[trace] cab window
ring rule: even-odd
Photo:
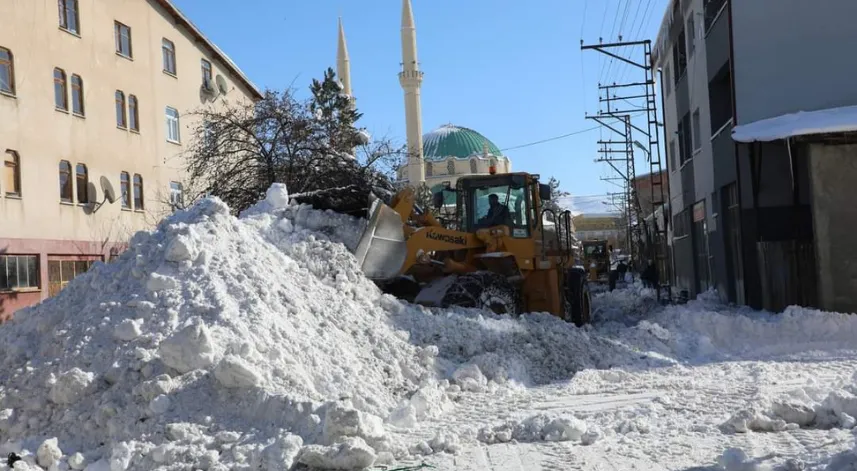
[[[471,207],[475,209],[471,213],[474,219],[473,228],[478,229],[499,225],[506,225],[510,227],[512,236],[518,238],[525,238],[529,236],[528,217],[527,219],[528,204],[525,187],[518,188],[508,185],[474,188],[471,194]]]

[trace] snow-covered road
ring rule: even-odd
[[[738,311],[711,301],[664,309],[634,300],[640,289],[599,298],[603,317],[614,316],[633,325],[604,322],[590,330],[590,336],[602,336],[640,351],[640,361],[603,370],[583,370],[568,381],[539,386],[503,388],[497,392],[463,395],[443,418],[424,425],[417,434],[427,440],[446,431],[466,437],[481,429],[519,423],[540,415],[573,416],[583,421],[594,436],[587,445],[586,440],[511,442],[463,446],[459,454],[436,454],[424,461],[441,469],[497,471],[552,470],[826,469],[833,455],[854,448],[853,424],[790,423],[772,411],[772,404],[806,405],[814,415],[831,392],[853,399],[843,388],[851,387],[857,366],[857,344],[850,327],[844,332],[829,331],[825,333],[809,328],[801,335],[799,325],[821,320],[816,312],[797,310],[784,318],[776,319],[746,310]],[[699,316],[695,325],[707,325],[712,329],[680,332],[681,316]],[[740,463],[728,463],[735,450],[722,455],[731,448],[741,449],[748,457]],[[765,420],[772,421],[771,431],[747,431],[743,428],[766,428]],[[618,312],[635,312],[637,319],[621,318]],[[762,416],[761,425],[751,423],[754,416]],[[663,360],[662,365],[653,365],[652,356]],[[847,453],[838,460],[851,461]],[[746,342],[753,331],[757,338]],[[820,411],[815,422],[823,422]],[[793,316],[805,314],[806,320]]]

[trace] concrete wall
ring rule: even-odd
[[[857,246],[854,241],[857,224],[857,184],[857,145],[817,145],[811,145],[809,163],[811,182],[813,224],[816,247],[816,260],[819,288],[820,307],[826,310],[842,312],[857,312]]]
[[[733,26],[737,111],[738,124],[746,123],[800,110],[812,110],[857,104],[857,89],[854,85],[854,79],[857,75],[857,61],[852,59],[857,46],[857,30],[854,26],[854,20],[857,16],[857,3],[853,0],[754,0],[733,2]]]

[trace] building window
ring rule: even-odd
[[[695,43],[696,37],[695,30],[694,13],[691,14],[687,21],[686,33],[687,39],[687,52],[689,58],[694,54],[695,48]]]
[[[129,58],[133,58],[132,52],[131,31],[129,27],[117,21],[115,23],[115,38],[116,52],[120,55]]]
[[[690,115],[688,112],[678,124],[677,136],[679,149],[678,150],[680,158],[680,165],[682,165],[688,160],[692,159],[692,141],[691,130]]]
[[[453,159],[454,158],[450,158],[447,163],[447,172],[450,176],[455,174],[455,163]]]
[[[6,48],[0,47],[0,92],[12,95],[16,94],[15,93],[14,68],[13,52]]]
[[[667,64],[663,70],[663,76],[664,92],[667,96],[671,94],[672,90],[672,84],[669,65]]]
[[[4,156],[4,161],[2,185],[3,185],[6,196],[21,197],[21,191],[20,159],[17,152],[13,150],[7,150]]]
[[[73,184],[71,172],[71,166],[68,161],[62,160],[59,164],[59,177],[60,201],[71,203],[73,200]]]
[[[669,162],[670,170],[674,171],[677,169],[676,162],[676,140],[671,138],[669,145]]]
[[[476,174],[478,171],[477,165],[477,161],[475,158],[470,160],[470,172],[474,174]]]
[[[115,101],[116,119],[117,127],[123,128],[127,128],[126,105],[124,92],[117,90],[115,93]]]
[[[143,186],[143,179],[139,174],[135,174],[133,178],[133,187],[134,209],[140,211],[144,209]]]
[[[59,16],[59,24],[60,28],[73,33],[79,34],[78,0],[58,0]]]
[[[202,81],[203,85],[207,88],[213,88],[212,81],[213,81],[212,74],[212,66],[210,62],[204,59],[201,59],[201,63]]]
[[[71,79],[72,87],[72,110],[74,114],[81,116],[85,116],[84,103],[84,91],[82,78],[78,75],[74,74]]]
[[[75,171],[76,175],[77,195],[77,202],[81,204],[85,204],[89,202],[88,193],[88,170],[85,164],[77,163]]]
[[[167,141],[178,143],[180,142],[180,138],[179,115],[177,110],[167,106],[165,111],[166,119]]]
[[[128,100],[128,110],[129,124],[130,130],[139,132],[139,114],[138,101],[135,95],[129,95]]]
[[[67,81],[66,74],[63,69],[55,68],[53,73],[54,79],[55,103],[56,109],[66,111],[68,110],[67,85]]]
[[[701,149],[702,144],[700,122],[700,113],[698,109],[693,112],[692,118],[693,146],[694,151]]]
[[[685,31],[681,31],[673,47],[673,63],[675,74],[674,80],[676,85],[683,77],[685,75],[687,63],[687,52],[686,48],[687,44],[685,38]]]
[[[173,210],[183,208],[184,203],[183,198],[183,187],[181,183],[175,182],[170,182],[170,203]]]
[[[432,163],[427,161],[425,164],[425,175],[426,177],[430,177],[433,176],[433,172]]]
[[[175,47],[173,42],[165,38],[162,41],[163,67],[163,71],[169,74],[173,75],[177,75],[176,68],[176,62]]]
[[[48,266],[49,296],[53,296],[57,294],[72,280],[76,277],[84,273],[90,269],[94,262],[91,260],[48,260]]]
[[[34,255],[0,255],[0,291],[5,290],[28,289],[38,288],[40,284],[38,256]]]
[[[128,172],[121,172],[120,179],[121,202],[123,209],[130,209],[131,207],[130,177]]]

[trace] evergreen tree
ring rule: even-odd
[[[326,144],[328,152],[333,155],[341,156],[345,154],[353,156],[354,149],[362,144],[366,144],[365,135],[356,128],[356,123],[363,115],[357,111],[353,98],[344,93],[341,85],[332,68],[328,68],[324,73],[323,80],[314,79],[310,87],[312,98],[309,105],[310,111],[315,118],[322,136],[322,141]]]

